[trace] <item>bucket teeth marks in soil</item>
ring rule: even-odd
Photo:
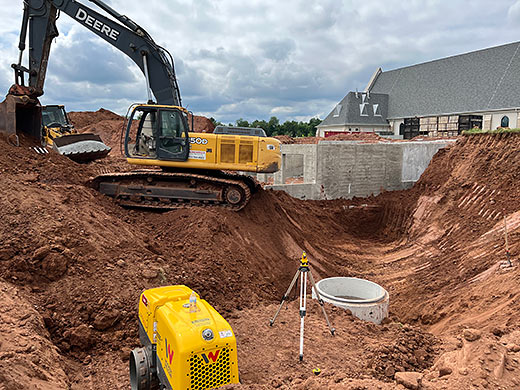
[[[420,271],[424,270],[428,268],[432,265],[431,262],[428,261],[428,262],[422,265],[415,268],[414,269],[414,273],[416,273]]]
[[[457,207],[473,214],[473,212],[478,209],[478,215],[483,218],[490,220],[496,220],[501,217],[501,212],[494,207],[494,197],[499,197],[501,193],[499,190],[487,188],[485,185],[479,185],[475,183],[471,192],[462,198]]]

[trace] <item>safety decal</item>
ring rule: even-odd
[[[219,331],[220,338],[225,338],[232,337],[233,335],[231,330],[226,330],[224,331]]]
[[[189,153],[189,159],[206,160],[206,151],[190,150]]]

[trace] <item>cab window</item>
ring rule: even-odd
[[[161,118],[161,132],[162,136],[173,137],[185,137],[185,132],[184,125],[179,113],[175,111],[164,111],[164,110],[160,112]]]

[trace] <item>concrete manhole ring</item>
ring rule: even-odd
[[[353,315],[363,320],[370,321],[379,324],[382,320],[388,316],[389,294],[384,288],[373,282],[364,279],[349,277],[332,277],[320,280],[316,283],[316,287],[323,301],[330,303],[342,308],[350,310]],[[317,297],[313,290],[313,298]]]

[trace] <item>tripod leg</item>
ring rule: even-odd
[[[324,316],[326,320],[330,332],[333,336],[335,334],[335,330],[331,325],[328,317],[324,307],[324,303],[316,287],[312,273],[310,269],[309,270],[309,274],[312,288],[313,288],[315,292],[322,310]]]
[[[284,303],[288,298],[288,296],[290,292],[297,280],[298,276],[300,272],[299,269],[296,272],[290,285],[283,297],[282,297],[280,305],[274,316],[270,321],[270,325],[271,327],[274,323],[282,308]]]
[[[306,292],[307,276],[307,272],[301,272],[300,299],[300,347],[299,360],[302,361],[303,359],[304,334],[304,320],[306,313]]]

